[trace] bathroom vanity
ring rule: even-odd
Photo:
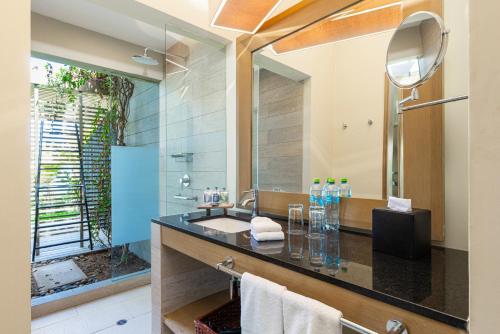
[[[265,278],[285,286],[292,291],[318,300],[343,312],[344,318],[379,333],[386,333],[387,320],[398,320],[404,322],[410,334],[449,333],[466,333],[468,310],[468,275],[467,252],[433,247],[431,256],[417,261],[411,261],[372,251],[371,237],[360,230],[352,231],[341,230],[338,235],[338,268],[333,272],[325,267],[317,268],[309,265],[307,241],[303,260],[298,261],[289,259],[289,241],[286,232],[284,242],[256,243],[250,236],[250,230],[232,233],[214,229],[217,225],[198,224],[205,219],[215,219],[202,213],[194,213],[186,215],[176,215],[152,220],[152,251],[153,333],[194,333],[194,321],[229,300],[229,288],[231,276],[216,269],[218,263],[231,256],[234,261],[233,271],[241,273],[248,272]],[[238,227],[251,217],[244,214],[232,212],[228,217],[236,219]],[[286,221],[274,218],[287,231]]]
[[[342,198],[339,211],[341,230],[337,237],[333,268],[310,266],[307,241],[303,261],[290,260],[289,249],[296,243],[285,234],[284,242],[259,244],[252,240],[248,230],[228,231],[222,227],[226,222],[198,224],[204,213],[168,216],[153,220],[152,238],[153,333],[190,333],[194,331],[193,321],[227,301],[231,275],[217,269],[226,258],[231,257],[234,265],[232,275],[248,272],[285,286],[292,291],[320,301],[341,311],[345,319],[371,330],[363,333],[387,333],[386,326],[389,320],[402,321],[410,334],[458,334],[467,332],[468,304],[467,199],[466,174],[467,161],[452,154],[466,148],[458,131],[445,131],[444,107],[436,101],[450,100],[444,93],[445,80],[467,83],[467,72],[448,67],[446,78],[440,66],[448,40],[449,29],[459,32],[460,23],[441,21],[446,3],[448,12],[464,12],[456,3],[437,0],[411,0],[397,1],[318,0],[302,2],[269,21],[255,35],[242,35],[236,41],[237,67],[237,173],[235,192],[239,194],[257,187],[260,195],[258,210],[274,215],[287,231],[286,221],[288,204],[303,204],[306,219],[309,202],[309,186],[312,178],[349,178],[353,198]],[[372,209],[386,206],[388,196],[411,198],[415,208],[431,211],[431,239],[434,244],[430,256],[412,261],[372,251]],[[411,73],[411,85],[399,85],[387,70],[403,65],[404,73]],[[462,129],[467,129],[467,104],[454,108],[453,115],[465,115]],[[432,58],[428,70],[421,72],[420,61]],[[393,43],[394,31],[402,33],[400,40],[408,43]],[[446,57],[458,58],[461,50],[454,48]],[[468,37],[457,33],[449,45]],[[451,169],[462,168],[463,177],[457,177]],[[250,216],[239,216],[237,229]]]

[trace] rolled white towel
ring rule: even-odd
[[[256,217],[252,219],[251,224],[251,231],[256,234],[264,232],[278,232],[282,231],[282,229],[281,225],[277,223],[266,217]]]
[[[265,232],[257,233],[251,232],[252,237],[256,240],[260,242],[263,241],[279,241],[284,240],[284,233],[281,231],[277,232]]]

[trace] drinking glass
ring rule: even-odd
[[[303,258],[304,246],[304,232],[303,209],[303,204],[289,204],[288,225],[288,239],[289,255],[291,259],[299,260]]]
[[[325,228],[325,211],[324,207],[318,206],[311,206],[309,210],[309,218],[308,231],[307,238],[324,238]]]
[[[322,237],[314,238],[308,238],[309,252],[309,261],[310,265],[317,268],[322,267],[325,262],[326,253],[325,248],[326,241],[326,237]]]
[[[337,274],[340,269],[340,264],[341,260],[340,253],[340,234],[338,230],[332,229],[327,229],[326,233],[325,252],[325,266],[329,275],[334,276]]]

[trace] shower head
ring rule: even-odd
[[[157,65],[159,64],[157,60],[147,55],[148,48],[145,48],[144,53],[143,55],[135,55],[130,58],[136,62],[145,65]]]

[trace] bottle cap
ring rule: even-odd
[[[331,184],[335,184],[335,179],[333,178],[328,178],[327,181],[327,183]]]
[[[348,181],[348,179],[346,178],[342,178],[341,181],[341,183],[347,183]]]
[[[320,179],[321,178],[314,178],[313,181],[314,184],[319,184],[321,182]]]

